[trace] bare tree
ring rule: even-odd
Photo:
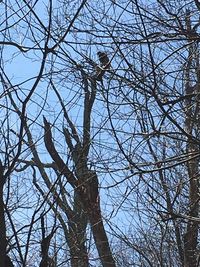
[[[2,239],[0,252],[3,266],[8,254],[14,265],[52,265],[80,267],[95,266],[171,266],[198,267],[199,259],[199,19],[200,7],[198,1],[113,1],[109,0],[96,2],[56,0],[45,3],[41,1],[1,2],[2,16],[2,27],[0,35],[1,55],[1,95],[0,102],[2,111],[1,124],[1,167],[0,199],[1,233]],[[44,217],[46,223],[39,224]]]

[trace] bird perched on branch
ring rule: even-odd
[[[100,63],[101,63],[99,67],[97,64],[96,68],[96,72],[95,76],[96,80],[101,81],[102,83],[102,79],[104,74],[106,70],[110,69],[110,61],[106,53],[104,52],[98,51],[97,54],[99,58]]]
[[[106,53],[104,52],[98,51],[97,54],[99,58],[100,64],[101,62],[101,67],[104,68],[110,68],[110,62],[108,57]]]

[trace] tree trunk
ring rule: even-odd
[[[68,243],[70,251],[71,261],[71,266],[74,267],[89,267],[89,262],[87,249],[86,244],[86,234],[87,220],[87,216],[83,209],[82,205],[80,201],[79,195],[75,192],[74,201],[74,205],[73,209],[74,215],[70,220],[68,223],[69,230],[68,235]]]
[[[97,209],[97,207],[92,211],[90,212],[89,217],[90,222],[93,235],[100,259],[103,266],[104,267],[116,267],[115,262],[113,258],[112,253],[110,249],[109,242],[104,227],[100,210],[99,206]]]
[[[98,181],[98,177],[95,171],[88,169],[83,167],[78,173],[82,186],[79,187],[79,191],[80,201],[82,204],[86,213],[87,213],[89,222],[91,226],[91,228],[95,243],[101,263],[103,267],[116,267],[110,247],[107,235],[104,226],[101,213],[100,201],[99,194],[98,185],[99,185]]]
[[[3,168],[1,164],[0,165],[0,236],[1,240],[0,245],[0,266],[3,267],[7,267],[5,266],[6,256],[6,232],[5,217],[4,208],[3,193],[4,179],[3,172]]]
[[[198,238],[198,222],[190,221],[188,221],[187,226],[186,232],[184,238],[184,242],[185,260],[184,267],[196,267],[197,265],[197,253],[196,255],[198,242],[197,240]],[[189,207],[189,216],[197,218],[199,213],[199,183],[198,166],[198,162],[195,158],[195,160],[191,160],[188,164],[189,180],[190,189],[189,198],[190,202]],[[190,148],[190,152],[191,152],[194,145],[190,144],[188,145]]]
[[[88,202],[87,209],[89,221],[90,222],[93,235],[96,247],[103,267],[116,267],[110,247],[106,232],[104,227],[101,213],[100,202],[98,187],[98,178],[95,171],[88,170],[87,192]]]
[[[193,133],[194,135],[194,130],[199,130],[199,96],[194,99],[190,98],[186,99],[185,104],[186,115],[185,124],[187,132],[191,137],[188,137],[186,150],[188,155],[188,161],[187,165],[189,184],[189,207],[188,216],[198,218],[199,212],[199,165],[199,157],[192,158],[199,152],[199,146],[192,138]],[[198,222],[188,220],[186,230],[184,237],[184,267],[197,267],[197,257],[198,235]],[[191,93],[195,93],[199,94],[200,81],[197,74],[198,81],[196,86],[191,86],[190,81],[190,74],[192,63],[192,58],[194,55],[193,51],[193,47],[191,46],[189,51],[189,55],[186,70],[186,95],[190,95]],[[195,60],[199,61],[199,58],[195,58]],[[190,30],[190,23],[188,27]]]

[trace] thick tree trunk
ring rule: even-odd
[[[100,205],[100,200],[98,186],[99,185],[98,181],[98,177],[95,171],[88,169],[83,167],[81,171],[81,168],[77,174],[80,178],[82,186],[80,186],[79,191],[80,201],[82,204],[87,215],[91,228],[93,236],[98,253],[101,263],[103,267],[116,267],[110,247],[108,239],[103,222]],[[82,176],[81,178],[81,174],[83,174]]]
[[[198,218],[199,214],[199,166],[199,158],[193,156],[199,154],[199,145],[190,137],[188,137],[187,144],[188,163],[187,164],[188,175],[189,185],[189,207],[188,216],[191,217]],[[188,219],[186,230],[184,237],[184,267],[197,267],[197,260],[198,234],[198,230],[199,226],[197,222]],[[185,124],[186,128],[186,132],[191,136],[194,134],[194,130],[199,130],[199,96],[194,99],[190,98],[186,99],[185,103],[186,115]],[[193,47],[190,47],[188,61],[186,71],[186,95],[190,95],[191,93],[195,93],[199,94],[200,88],[200,83],[199,74],[197,75],[198,81],[195,87],[190,85],[190,72],[192,67]],[[190,29],[190,24],[188,21],[188,29]],[[198,61],[200,59],[196,58],[194,59]]]
[[[109,243],[106,232],[104,227],[100,210],[99,203],[97,203],[95,208],[89,212],[89,220],[90,222],[93,235],[97,250],[103,267],[116,267],[114,259],[110,248]]]
[[[190,221],[188,221],[184,240],[185,260],[185,267],[196,267],[197,259],[197,254],[196,256],[198,241],[197,242],[198,234],[198,222]],[[189,216],[197,218],[198,217],[199,209],[199,203],[198,186],[199,188],[198,181],[199,177],[197,177],[197,173],[193,174],[193,176],[190,176],[190,207]]]
[[[7,267],[5,266],[6,256],[6,233],[5,216],[4,209],[3,192],[3,187],[5,182],[4,179],[3,172],[3,168],[1,164],[0,165],[0,236],[1,240],[0,245],[0,266],[3,267]]]
[[[70,251],[71,261],[71,266],[74,267],[89,267],[89,262],[87,249],[86,244],[86,233],[87,221],[87,216],[83,209],[82,205],[80,201],[79,195],[75,192],[74,201],[74,205],[73,209],[74,215],[70,220],[68,223],[69,230],[68,235],[68,243]]]
[[[184,238],[184,248],[185,254],[184,258],[185,260],[184,267],[196,267],[197,265],[197,254],[196,256],[198,241],[198,222],[190,221],[188,221],[187,226],[186,232]],[[197,218],[199,213],[199,183],[198,164],[198,160],[194,159],[188,162],[189,186],[190,186],[189,201],[189,213],[188,215],[192,217]],[[189,142],[188,147],[188,152],[193,153],[195,152],[195,148],[196,144],[195,145]]]
[[[85,189],[84,193],[82,197],[82,202],[86,208],[87,213],[94,239],[97,250],[103,267],[116,267],[110,247],[108,239],[103,223],[102,215],[101,214],[100,201],[98,185],[99,185],[98,178],[96,172],[88,169],[87,170],[83,170],[83,174],[85,172],[84,178],[85,184]]]
[[[88,267],[89,265],[88,257],[87,253],[87,249],[86,251],[85,246],[83,242],[84,241],[79,240],[79,238],[75,237],[75,233],[71,232],[71,229],[69,235],[69,240],[68,244],[70,252],[71,267]],[[79,242],[79,244],[76,243]],[[81,243],[82,245],[82,246],[80,245]],[[74,239],[74,243],[73,241]]]

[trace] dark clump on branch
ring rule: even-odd
[[[96,80],[102,81],[103,76],[106,70],[110,69],[110,61],[106,53],[104,52],[98,51],[97,54],[99,58],[100,63],[101,63],[99,67],[97,64],[96,68],[96,72],[95,76]]]
[[[99,58],[100,64],[101,62],[101,67],[106,68],[110,68],[110,62],[108,57],[106,53],[104,52],[102,52],[98,51],[97,54]]]

